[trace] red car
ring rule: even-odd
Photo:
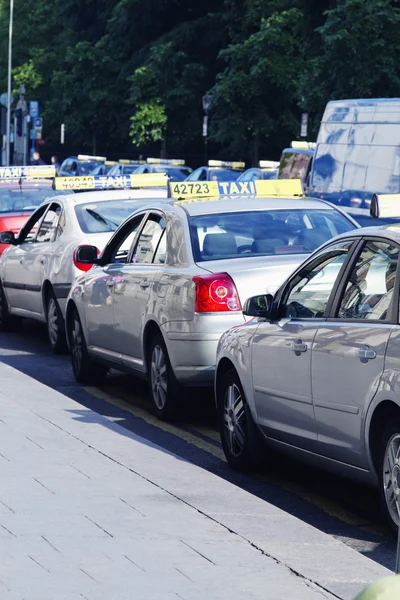
[[[50,196],[63,194],[65,192],[54,191],[52,187],[53,179],[0,179],[0,232],[7,231],[13,231],[16,235],[25,223],[32,212],[42,203],[44,199]],[[8,246],[0,243],[0,256]]]

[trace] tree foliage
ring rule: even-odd
[[[185,158],[194,166],[201,161],[203,150],[202,125],[202,97],[208,91],[212,97],[209,148],[213,156],[255,162],[260,158],[277,158],[282,147],[298,136],[301,112],[309,111],[315,133],[326,102],[331,98],[389,96],[398,95],[400,72],[398,58],[400,47],[400,3],[393,0],[186,0],[46,0],[15,0],[13,58],[13,91],[24,83],[28,99],[40,100],[47,146],[57,150],[60,124],[66,123],[66,138],[71,150],[93,151],[111,156],[165,153]],[[0,0],[0,93],[6,91],[9,0]]]

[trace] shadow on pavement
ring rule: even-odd
[[[39,324],[26,322],[21,333],[9,334],[0,334],[0,360],[76,401],[82,405],[110,419],[108,426],[114,428],[114,423],[121,427],[121,434],[142,436],[149,444],[159,446],[163,450],[177,455],[180,459],[189,461],[223,478],[313,526],[333,536],[382,565],[393,570],[395,561],[395,544],[381,519],[378,497],[376,490],[300,464],[293,460],[274,454],[270,465],[254,475],[245,475],[232,471],[222,459],[174,434],[160,424],[154,424],[116,405],[93,396],[73,379],[69,355],[59,356],[53,355],[49,348],[44,327]],[[198,426],[216,430],[216,418],[211,391],[200,390],[195,392],[175,426],[183,431],[194,432]],[[146,402],[148,391],[146,383],[133,377],[111,372],[102,390],[121,388],[127,398],[126,390],[132,390],[132,396],[140,397],[142,406],[151,414],[151,404]],[[77,419],[87,423],[96,421],[96,416],[85,411],[77,410],[75,415]],[[207,443],[220,448],[218,441],[208,439]],[[356,516],[354,523],[351,514]]]

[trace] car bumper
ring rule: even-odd
[[[217,346],[221,336],[226,330],[235,325],[243,324],[243,317],[241,313],[233,315],[227,315],[224,319],[204,316],[197,317],[190,324],[191,330],[187,331],[182,323],[169,323],[164,326],[163,334],[165,339],[172,368],[179,383],[188,386],[213,386],[215,370]]]

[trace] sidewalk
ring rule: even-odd
[[[349,600],[369,582],[389,574],[387,570],[325,534],[224,480],[169,453],[12,368],[0,363],[0,600],[190,600],[320,600],[338,598]]]

